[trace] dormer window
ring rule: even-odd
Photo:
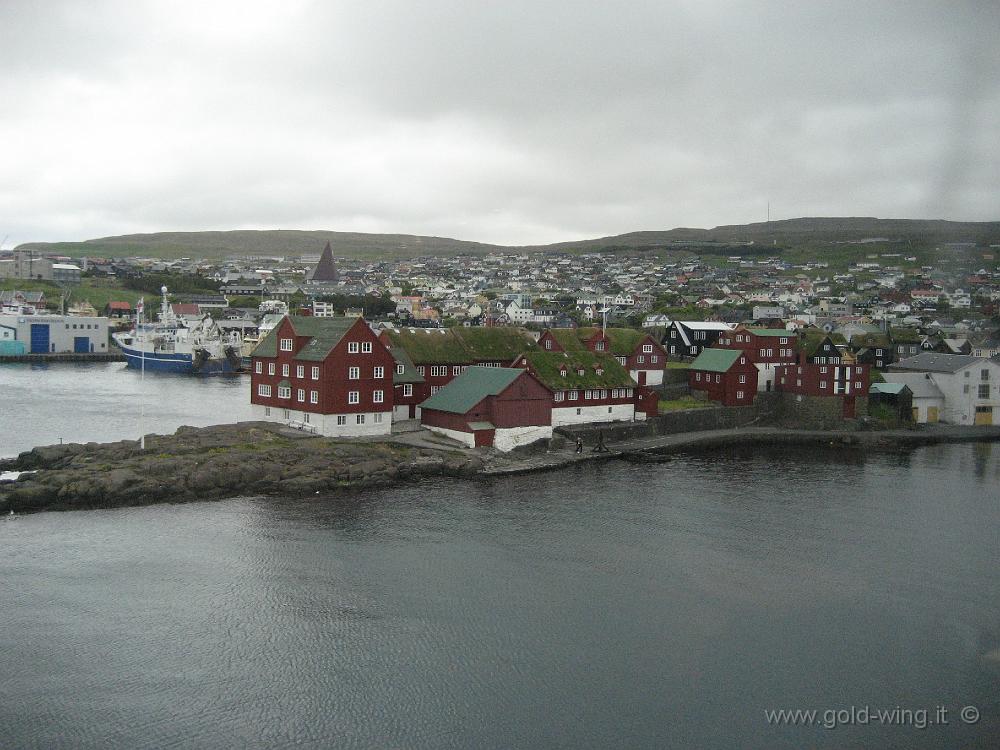
[[[280,351],[293,351],[293,339],[289,338],[280,338]]]
[[[598,366],[595,371],[597,375],[603,375],[604,371],[602,367]]]
[[[567,375],[567,371],[565,368],[561,368],[560,370],[560,374],[562,377],[566,377]]]
[[[595,349],[597,351],[604,351],[605,349],[605,343],[603,340],[601,341],[596,342]]]
[[[577,372],[579,376],[584,376],[585,374],[585,370],[581,367],[582,368],[578,368]]]

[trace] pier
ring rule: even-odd
[[[66,362],[125,362],[127,358],[119,351],[117,352],[83,353],[66,352],[60,353],[29,353],[17,355],[8,355],[0,356],[0,364],[11,363],[43,363]]]

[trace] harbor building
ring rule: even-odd
[[[35,354],[58,353],[108,353],[108,317],[79,316],[35,315],[0,315],[0,326],[7,330],[14,329],[14,339],[24,345],[24,353]]]

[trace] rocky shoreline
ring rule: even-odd
[[[778,446],[819,449],[902,450],[938,443],[1000,440],[1000,427],[937,426],[911,430],[855,431],[794,430],[777,427],[750,427],[659,435],[611,443],[608,452],[576,454],[572,449],[524,448],[510,455],[434,444],[419,436],[393,436],[377,440],[338,440],[314,436],[270,423],[250,422],[201,428],[183,427],[170,436],[147,436],[144,452],[136,441],[56,445],[36,448],[0,463],[0,471],[23,472],[15,481],[0,482],[0,515],[51,510],[90,509],[226,498],[241,495],[278,495],[303,496],[389,484],[426,476],[487,477],[558,469],[583,461],[616,459],[642,463],[669,460],[674,454],[735,447]]]

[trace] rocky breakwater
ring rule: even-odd
[[[380,485],[428,475],[471,476],[482,470],[482,459],[465,451],[408,446],[388,439],[381,441],[336,440],[309,435],[268,423],[254,422],[200,428],[182,427],[172,436],[147,436],[145,450],[140,450],[138,441],[58,445],[36,448],[0,464],[0,471],[24,472],[14,481],[0,482],[0,513],[113,507],[219,498],[245,494],[301,495],[322,493],[347,488]]]

